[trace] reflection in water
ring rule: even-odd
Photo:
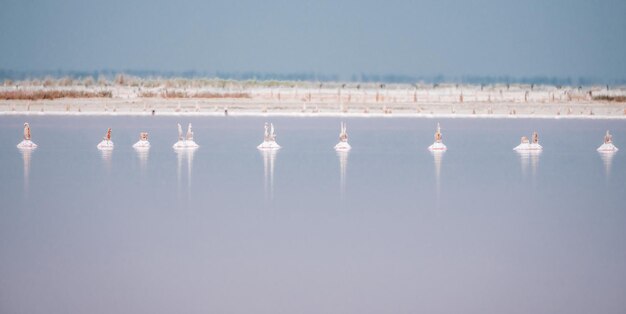
[[[431,151],[432,156],[433,154],[435,168],[436,192],[436,199],[439,200],[440,198],[441,187],[440,186],[440,180],[441,164],[444,152],[445,151],[438,150],[440,151]]]
[[[140,168],[142,172],[145,172],[146,167],[149,153],[149,148],[145,147],[134,147],[134,149],[139,159]]]
[[[29,179],[31,158],[32,152],[35,150],[32,148],[19,148],[23,158],[24,191],[26,195],[28,194],[29,186]]]
[[[110,150],[107,149],[103,150],[99,150],[101,154],[102,159],[104,162],[108,170],[110,170],[111,166],[111,162],[112,154],[113,150]]]
[[[537,150],[527,150],[525,151],[515,151],[520,155],[521,168],[523,176],[527,176],[528,168],[529,164],[531,168],[531,174],[534,178],[538,168],[539,158],[540,154],[541,156],[541,151]]]
[[[273,200],[274,194],[274,166],[277,154],[277,150],[274,149],[270,150],[259,150],[263,158],[264,164],[264,187],[265,195],[266,199]]]
[[[193,148],[174,149],[177,155],[178,166],[177,171],[178,187],[179,197],[182,188],[181,183],[182,164],[184,159],[188,160],[187,161],[187,184],[188,198],[191,194],[191,189],[192,167],[194,154],[197,149],[197,147]]]
[[[345,194],[346,182],[346,173],[348,161],[349,152],[347,151],[337,151],[337,155],[339,159],[340,171],[340,191],[341,199],[344,199]]]
[[[603,152],[598,152],[604,164],[605,170],[605,174],[607,178],[610,176],[612,161],[613,158],[616,153],[615,151],[601,151]]]

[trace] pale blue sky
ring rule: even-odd
[[[533,0],[527,1],[368,1],[322,1],[208,1],[194,0],[172,1],[149,0],[127,1],[112,0],[102,1],[72,0],[62,1],[0,0],[0,69],[24,71],[39,70],[122,70],[260,72],[290,73],[301,72],[336,74],[343,78],[359,73],[421,76],[436,75],[459,76],[468,75],[525,77],[529,76],[590,77],[604,79],[626,79],[626,1]]]

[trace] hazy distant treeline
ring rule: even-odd
[[[584,86],[597,84],[622,85],[626,84],[626,79],[608,79],[585,77],[559,77],[539,76],[525,77],[503,76],[453,76],[437,75],[431,76],[388,74],[370,74],[364,73],[354,74],[347,78],[332,74],[323,74],[306,72],[286,73],[258,72],[231,72],[179,71],[126,70],[122,71],[115,70],[81,71],[67,71],[63,70],[45,71],[26,71],[4,70],[0,69],[0,81],[11,80],[16,81],[21,80],[42,79],[46,77],[59,78],[67,77],[72,79],[99,78],[104,78],[108,80],[114,80],[120,73],[141,78],[185,78],[189,79],[198,78],[212,78],[233,80],[280,81],[347,82],[363,82],[404,83],[410,84],[419,83],[434,84],[449,83],[458,83],[480,85],[485,85],[501,83],[511,83],[563,86]]]

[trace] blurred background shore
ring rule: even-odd
[[[524,84],[458,84],[450,83],[432,84],[335,82],[256,80],[193,79],[184,78],[155,79],[118,75],[111,79],[89,77],[80,79],[64,78],[48,78],[14,81],[6,79],[0,87],[0,113],[7,114],[49,113],[62,114],[75,114],[80,113],[103,114],[111,113],[124,114],[272,114],[369,115],[383,115],[398,116],[407,115],[428,116],[561,117],[626,118],[626,86],[593,85],[587,86],[571,86]]]

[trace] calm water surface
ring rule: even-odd
[[[443,119],[346,119],[353,149],[347,155],[334,152],[339,130],[340,118],[273,118],[282,149],[274,154],[263,154],[255,148],[262,139],[264,118],[114,117],[0,117],[0,313],[558,313],[626,313],[626,125],[623,121]],[[194,123],[196,141],[201,147],[193,152],[177,153],[170,147],[177,139],[176,123]],[[519,155],[512,150],[522,135],[530,136],[532,130],[539,130],[544,151],[538,156]],[[441,122],[448,152],[436,156],[427,151],[437,122]],[[17,150],[25,120],[31,123],[33,139],[40,147],[31,153]],[[619,153],[604,157],[596,152],[606,129],[612,130]],[[105,155],[95,148],[108,126],[113,128],[114,151]],[[131,147],[141,131],[149,131],[152,147],[148,153],[137,152]]]

